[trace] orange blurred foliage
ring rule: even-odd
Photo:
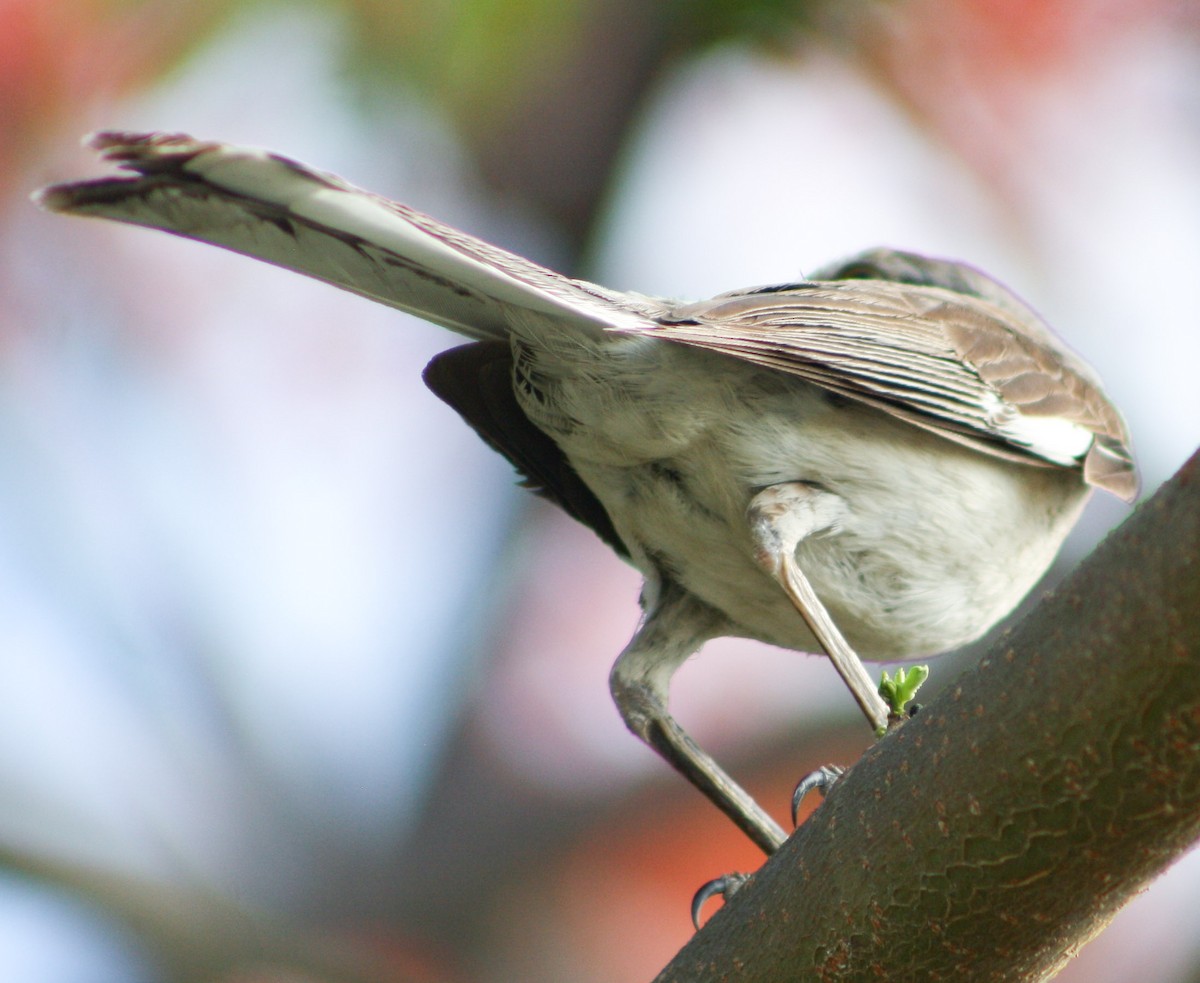
[[[123,0],[0,0],[0,133],[0,187],[4,186],[54,140],[61,141],[63,128],[70,128],[72,140],[78,137],[79,121],[88,119],[90,110],[153,80],[205,36],[223,9],[223,3],[133,3]]]

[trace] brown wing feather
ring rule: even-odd
[[[1002,307],[993,300],[932,285],[882,280],[856,279],[797,283],[787,288],[731,294],[674,309],[653,332],[655,337],[716,351],[792,374],[993,455],[1045,465],[1081,467],[1086,481],[1129,500],[1136,496],[1137,484],[1125,425],[1089,370],[1018,301]]]

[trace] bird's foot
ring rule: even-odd
[[[694,895],[691,906],[691,915],[693,924],[697,931],[700,929],[700,915],[705,904],[713,897],[720,896],[726,902],[752,879],[753,875],[733,872],[714,879],[703,885]]]
[[[835,783],[846,772],[844,767],[833,765],[825,765],[808,774],[797,785],[793,793],[791,808],[791,815],[793,828],[796,824],[800,805],[806,796],[814,790],[819,790],[824,797]]]

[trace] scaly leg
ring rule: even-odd
[[[842,499],[817,487],[799,481],[767,487],[753,498],[746,514],[757,547],[755,559],[783,588],[823,648],[877,733],[887,728],[890,710],[856,654],[846,641],[796,562],[795,549],[802,540],[814,533],[836,528],[845,509]]]
[[[671,676],[705,641],[722,633],[724,617],[675,585],[667,583],[633,639],[617,659],[610,677],[610,689],[626,725],[703,793],[769,856],[786,838],[784,831],[716,762],[697,745],[667,711],[667,698]]]

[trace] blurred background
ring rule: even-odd
[[[1157,0],[434,0],[209,1],[0,0],[0,981],[207,980],[617,981],[649,979],[690,936],[689,898],[706,879],[760,863],[756,849],[624,729],[607,693],[607,671],[636,624],[638,578],[588,532],[516,487],[511,470],[420,385],[424,362],[457,339],[430,325],[260,264],[168,236],[39,214],[26,197],[38,185],[100,172],[78,139],[95,128],[163,129],[267,147],[334,172],[558,269],[622,289],[685,298],[796,278],[826,260],[879,244],[970,260],[1021,292],[1098,370],[1131,424],[1148,494],[1200,444],[1200,334],[1188,286],[1200,264],[1200,22],[1195,5]],[[685,667],[673,692],[677,716],[782,822],[794,780],[825,761],[853,762],[870,737],[825,660],[724,640]],[[1059,977],[1066,981],[1200,981],[1200,864],[1191,856],[1145,893]],[[1121,503],[1098,496],[1051,577],[1063,575],[1127,511]],[[930,689],[946,684],[979,650],[935,663]]]

